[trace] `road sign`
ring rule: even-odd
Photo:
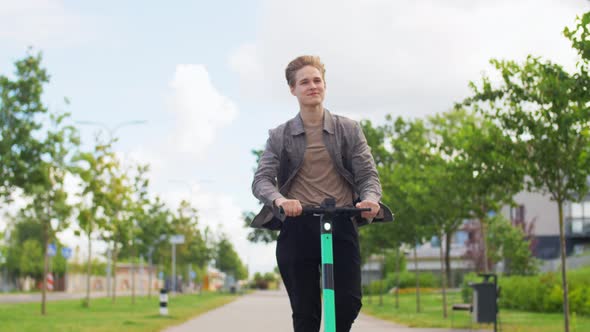
[[[164,272],[160,271],[158,274],[158,278],[162,280],[164,279]]]
[[[196,272],[194,271],[190,271],[189,274],[191,280],[196,278]]]
[[[170,237],[170,243],[175,244],[183,244],[185,240],[185,239],[184,235],[174,235]]]
[[[56,251],[57,251],[55,244],[49,244],[47,248],[47,256],[48,256],[52,257],[56,255]]]
[[[71,248],[65,247],[63,247],[61,253],[63,257],[67,260],[71,257],[72,253],[72,252]]]

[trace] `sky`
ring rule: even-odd
[[[289,61],[302,54],[319,55],[326,66],[326,109],[357,120],[368,119],[381,124],[387,114],[415,118],[446,111],[456,102],[469,95],[469,82],[479,80],[483,74],[495,76],[488,62],[492,58],[522,61],[529,53],[561,64],[568,69],[574,69],[577,58],[562,33],[564,26],[573,26],[576,16],[590,10],[590,1],[576,0],[409,0],[405,1],[371,0],[280,1],[276,0],[242,1],[120,1],[0,0],[0,74],[9,75],[14,71],[13,63],[26,55],[28,46],[43,53],[43,63],[51,75],[51,82],[45,89],[44,100],[51,111],[70,112],[73,123],[91,121],[102,125],[78,125],[83,142],[82,148],[90,149],[96,134],[104,127],[113,129],[122,124],[139,121],[144,123],[122,126],[112,132],[119,139],[114,148],[128,163],[150,163],[151,192],[160,196],[174,209],[182,199],[190,200],[199,210],[201,226],[207,225],[230,236],[238,253],[252,273],[272,271],[276,265],[274,244],[251,244],[245,239],[249,229],[243,227],[242,212],[259,210],[260,205],[250,192],[255,160],[251,150],[263,148],[269,130],[296,115],[299,108],[285,81],[284,70]],[[71,230],[59,235],[69,246],[85,248],[85,241],[74,236]],[[96,251],[105,249],[99,244]]]

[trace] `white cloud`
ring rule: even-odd
[[[4,40],[11,42],[23,43],[44,49],[52,47],[64,46],[86,42],[96,30],[91,28],[92,18],[88,16],[84,16],[67,9],[64,0],[21,0],[17,1],[0,1],[0,41]]]
[[[247,43],[242,45],[231,54],[229,58],[229,67],[238,74],[242,81],[241,88],[241,95],[248,96],[265,97],[264,89],[256,88],[264,84],[265,77],[264,66],[258,62],[260,59],[256,45],[252,43]]]
[[[589,8],[588,2],[547,0],[503,1],[395,1],[381,0],[365,1],[343,0],[323,1],[301,0],[296,7],[289,3],[277,1],[264,1],[256,40],[243,46],[230,56],[230,67],[239,74],[243,85],[255,84],[258,89],[285,102],[293,103],[284,78],[284,68],[291,59],[302,54],[319,54],[326,65],[327,96],[326,105],[339,113],[354,114],[358,117],[380,117],[386,113],[418,116],[446,110],[469,93],[468,82],[479,79],[482,71],[490,69],[488,62],[490,58],[523,59],[530,53],[554,60],[571,67],[575,62],[575,55],[562,33],[564,26],[573,26],[575,17]],[[261,69],[252,70],[254,64],[261,64]],[[265,80],[258,80],[261,74]]]
[[[186,153],[201,159],[205,150],[214,141],[217,131],[231,123],[238,115],[238,108],[230,99],[223,95],[213,86],[206,68],[202,65],[188,64],[177,65],[175,74],[170,86],[174,92],[171,103],[171,110],[175,117],[176,126],[172,138],[171,143],[178,148],[179,152]]]

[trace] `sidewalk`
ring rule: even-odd
[[[287,295],[284,291],[260,291],[244,296],[229,304],[206,313],[181,325],[166,329],[165,332],[221,331],[219,332],[250,331],[263,332],[292,331],[291,313]],[[432,329],[426,329],[410,328],[377,319],[361,314],[354,323],[352,331],[357,332],[433,332],[466,331],[466,330]],[[170,311],[173,315],[173,303],[170,303]]]
[[[41,302],[42,296],[41,292],[35,293],[0,294],[0,303],[18,303],[37,302]],[[54,292],[47,292],[47,301],[69,300],[72,299],[81,299],[86,297],[86,293],[76,293]],[[98,298],[107,296],[106,292],[91,292],[90,295],[91,298]],[[130,296],[132,292],[128,291],[123,292],[118,292],[116,296]],[[160,296],[156,291],[152,292],[152,296]],[[148,295],[138,293],[136,296],[146,296]]]

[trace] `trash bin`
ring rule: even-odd
[[[473,322],[480,323],[496,323],[497,305],[497,299],[496,284],[488,282],[484,282],[482,283],[475,283],[470,285],[474,289],[473,296]]]

